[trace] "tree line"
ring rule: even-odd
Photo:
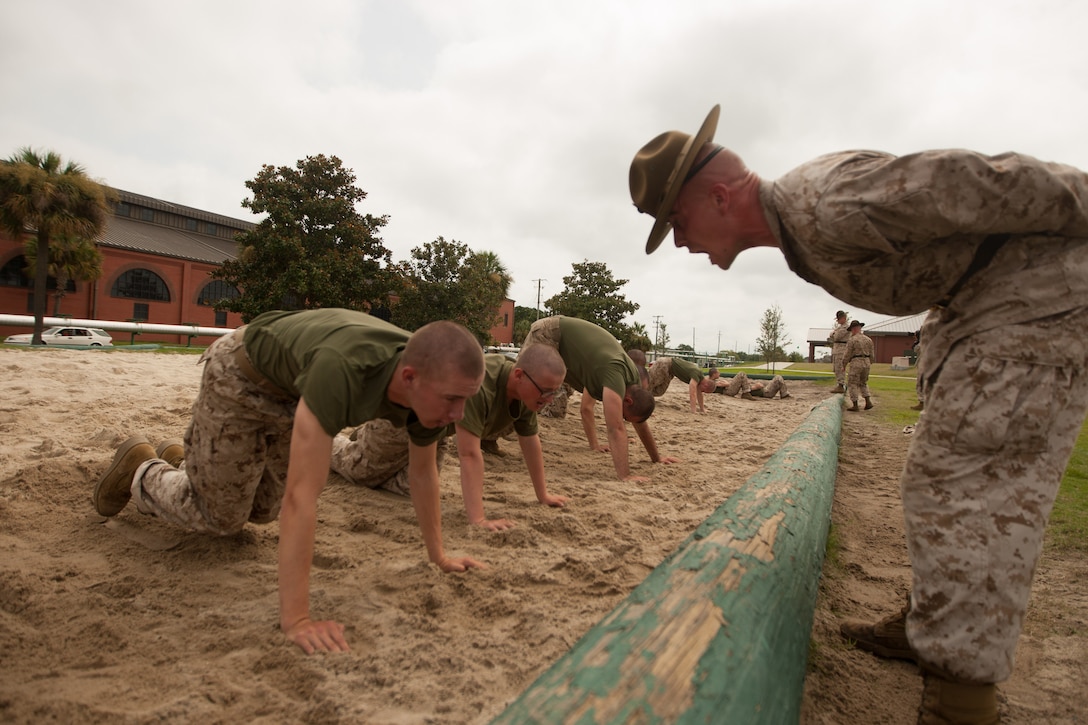
[[[513,280],[496,252],[474,250],[460,241],[440,237],[412,249],[407,259],[394,261],[380,234],[389,217],[361,214],[356,207],[368,194],[356,185],[356,175],[335,156],[319,155],[302,158],[293,166],[264,165],[254,178],[244,183],[251,193],[241,205],[264,218],[248,231],[237,235],[238,253],[211,274],[239,291],[239,295],[214,302],[215,309],[237,312],[247,322],[267,310],[337,307],[366,311],[411,331],[439,318],[463,323],[484,345],[493,343],[490,333]],[[48,276],[56,277],[58,294],[62,295],[68,279],[91,280],[101,275],[101,255],[93,244],[112,214],[116,198],[112,190],[90,178],[79,164],[65,163],[53,152],[42,154],[26,147],[0,165],[0,224],[16,239],[29,232],[26,255],[34,277],[35,344],[40,344]],[[518,344],[538,316],[559,314],[590,320],[613,334],[627,348],[664,350],[669,341],[664,323],[657,326],[653,340],[642,323],[625,321],[641,307],[621,292],[628,280],[615,278],[604,262],[586,260],[572,264],[571,273],[563,278],[563,290],[545,301],[543,310],[515,307],[513,337]],[[758,345],[770,361],[777,358],[785,344],[778,307],[766,312]]]

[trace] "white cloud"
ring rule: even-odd
[[[1081,36],[1088,8],[1063,0],[884,3],[843,0],[819,3],[785,0],[754,3],[559,0],[533,5],[492,0],[443,1],[179,2],[40,0],[0,9],[0,91],[8,105],[0,120],[0,155],[26,145],[54,149],[114,186],[245,219],[245,183],[265,164],[286,165],[316,153],[337,155],[354,171],[368,196],[360,210],[391,218],[383,236],[397,258],[439,235],[498,253],[516,278],[512,293],[521,305],[535,306],[539,278],[542,300],[558,292],[573,263],[587,259],[606,262],[640,308],[634,318],[651,329],[658,315],[678,343],[696,335],[696,348],[752,346],[763,310],[780,305],[793,343],[803,351],[808,327],[823,327],[841,303],[792,275],[774,250],[746,251],[728,273],[667,246],[648,259],[641,251],[651,219],[634,211],[627,193],[627,166],[637,147],[669,127],[693,132],[713,103],[724,105],[717,139],[737,150],[755,171],[769,179],[827,150],[867,147],[902,153],[933,147],[963,146],[994,153],[1012,149],[1088,168],[1088,147],[1081,124],[1088,101],[1088,59]]]

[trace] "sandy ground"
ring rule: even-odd
[[[630,447],[636,471],[652,477],[650,485],[615,482],[609,456],[588,451],[577,416],[540,422],[550,489],[573,498],[567,509],[550,509],[536,504],[516,443],[502,442],[507,457],[488,456],[485,504],[489,515],[513,518],[519,525],[508,532],[488,533],[468,526],[460,497],[456,458],[442,472],[446,550],[488,562],[488,570],[446,575],[428,565],[409,501],[351,485],[333,475],[320,503],[311,600],[315,615],[345,622],[352,653],[307,657],[284,640],[277,627],[276,562],[277,525],[249,526],[239,535],[218,539],[187,532],[140,515],[131,507],[107,522],[90,507],[90,491],[120,441],[140,432],[155,442],[182,434],[200,378],[195,356],[126,352],[0,350],[5,385],[0,410],[0,722],[390,723],[487,723],[611,609],[698,524],[760,467],[829,388],[801,382],[787,401],[749,401],[710,395],[707,416],[689,414],[685,387],[674,383],[650,421],[662,452],[683,459],[676,466],[651,465],[636,438]],[[842,542],[841,567],[828,571],[821,588],[802,723],[912,722],[921,683],[912,665],[884,662],[844,646],[835,633],[842,618],[882,615],[896,606],[909,582],[895,483],[908,436],[879,428],[863,415],[847,418],[842,461],[833,512]],[[1008,723],[1083,723],[1088,701],[1084,689],[1088,612],[1084,560],[1046,561],[1040,574],[1015,678],[1006,686]]]

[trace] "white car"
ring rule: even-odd
[[[42,340],[46,345],[84,347],[112,347],[112,337],[102,329],[95,328],[64,326],[46,328],[42,334]],[[33,336],[32,334],[20,334],[6,337],[5,344],[30,344]]]

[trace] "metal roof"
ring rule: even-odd
[[[863,330],[866,335],[912,335],[920,328],[928,312],[923,312],[915,315],[893,318],[872,323],[866,323]],[[826,346],[826,341],[832,332],[832,328],[808,328],[807,343]]]
[[[105,230],[96,240],[100,245],[158,255],[210,263],[218,265],[237,256],[237,245],[235,241],[122,217],[112,216]]]
[[[885,335],[892,335],[903,334],[912,335],[920,329],[928,312],[923,312],[913,315],[895,318],[869,324],[865,326],[863,331],[868,335],[876,334]]]
[[[109,218],[106,228],[95,241],[103,246],[201,262],[218,265],[237,256],[237,244],[233,238],[237,233],[253,229],[256,225],[252,222],[233,218],[115,188],[120,203],[161,212],[151,221],[136,216],[113,215]],[[222,235],[209,234],[186,227],[186,220],[195,220],[214,225]],[[206,229],[205,224],[192,224],[199,229]]]
[[[198,209],[111,187],[118,195],[119,201],[130,204],[212,223],[240,230],[247,230],[253,227],[254,223]]]

